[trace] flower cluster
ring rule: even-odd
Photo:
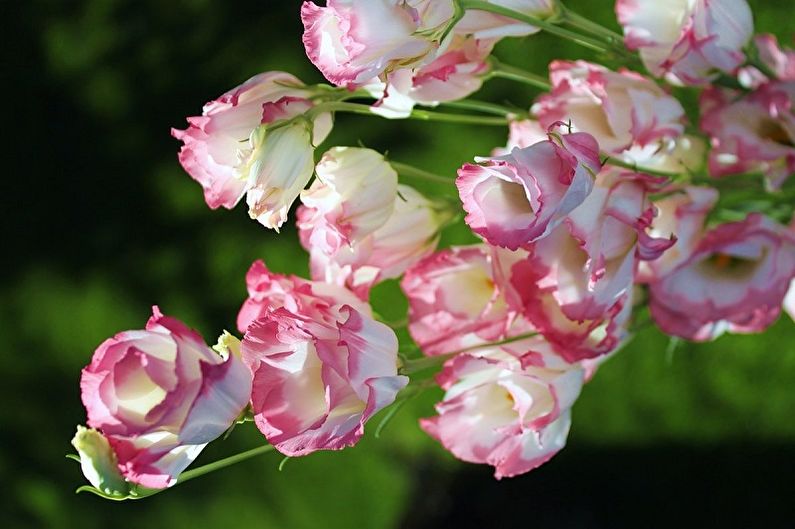
[[[421,428],[461,460],[494,466],[496,478],[523,474],[547,461],[565,445],[575,401],[598,367],[650,320],[669,336],[695,341],[713,340],[724,333],[761,333],[785,310],[795,317],[795,223],[792,219],[795,161],[795,51],[780,48],[774,36],[753,36],[752,12],[744,0],[617,0],[615,8],[625,38],[575,14],[554,0],[328,0],[325,6],[305,1],[300,10],[306,55],[332,85],[306,85],[287,72],[263,72],[205,105],[201,116],[188,118],[188,129],[171,131],[183,143],[179,163],[202,187],[209,208],[232,208],[245,196],[251,218],[276,231],[292,217],[309,260],[311,280],[272,272],[258,260],[245,275],[248,294],[236,318],[240,339],[225,332],[214,349],[183,324],[155,310],[144,331],[124,331],[100,345],[80,381],[90,429],[80,427],[73,442],[94,491],[117,499],[172,486],[205,445],[238,423],[252,420],[273,448],[290,457],[356,445],[372,417],[404,396],[436,384],[444,392],[433,416],[419,420]],[[436,175],[363,147],[332,146],[316,156],[316,149],[329,137],[336,115],[349,112],[389,118],[507,127],[508,143],[484,157],[465,156],[456,174]],[[549,81],[496,60],[492,54],[498,40],[542,31],[566,36],[623,64],[555,60],[549,66]],[[493,76],[514,79],[544,90],[520,110],[466,98]],[[374,285],[397,279],[409,306],[405,324],[386,324],[370,307]],[[471,230],[474,244],[439,248],[442,230],[461,221]],[[457,193],[461,204],[422,193],[403,181],[416,178]],[[695,120],[668,85],[690,92],[699,103]],[[394,329],[406,325],[411,343],[400,344]]]

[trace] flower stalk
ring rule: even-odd
[[[506,8],[502,6],[485,1],[479,0],[459,0],[460,5],[466,10],[475,10],[488,12],[508,17],[518,21],[526,23],[554,35],[567,39],[591,50],[601,53],[608,53],[611,49],[601,41],[580,34],[561,27],[551,22]]]
[[[504,126],[508,123],[508,119],[504,117],[480,116],[437,112],[425,110],[413,109],[407,119],[463,124],[495,126]],[[379,116],[374,113],[369,105],[340,101],[334,101],[320,104],[315,107],[308,113],[312,116],[326,112],[343,112],[364,115]]]
[[[552,87],[547,79],[539,75],[531,73],[519,68],[502,63],[494,57],[490,58],[491,66],[491,70],[488,77],[495,78],[502,78],[526,84],[545,91],[549,91]]]

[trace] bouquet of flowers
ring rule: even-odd
[[[795,51],[781,48],[771,35],[754,35],[752,13],[745,0],[617,0],[615,9],[623,36],[576,13],[557,0],[327,0],[325,7],[307,0],[300,8],[306,54],[331,84],[308,85],[286,72],[262,72],[210,102],[173,137],[183,142],[178,162],[203,189],[208,207],[233,209],[244,198],[251,218],[272,231],[294,220],[310,262],[311,279],[273,273],[262,260],[252,264],[245,279],[249,294],[237,316],[237,335],[225,331],[212,348],[197,332],[156,308],[143,330],[124,331],[100,344],[81,376],[81,392],[88,418],[72,441],[88,485],[79,488],[115,500],[143,498],[208,472],[273,449],[291,457],[355,446],[379,411],[381,429],[408,398],[437,385],[445,391],[434,416],[420,419],[418,426],[461,460],[492,465],[497,479],[526,473],[549,460],[565,445],[579,391],[640,327],[653,324],[676,340],[709,341],[725,333],[761,333],[785,310],[795,314],[795,183]],[[508,143],[486,156],[468,156],[456,175],[436,175],[365,147],[333,146],[320,153],[318,148],[331,137],[337,113],[507,128]],[[600,62],[553,60],[548,79],[499,61],[491,52],[500,39],[531,36],[542,30],[595,52]],[[208,443],[249,421],[265,436],[261,447],[186,471]],[[469,98],[489,79],[505,78],[544,90],[528,109]],[[405,321],[386,321],[369,306],[374,285],[398,279],[409,306]],[[442,230],[465,222],[479,243],[439,249]],[[675,94],[698,97],[698,115],[688,115]],[[432,181],[439,196],[424,194],[405,182]]]

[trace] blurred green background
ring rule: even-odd
[[[244,274],[253,259],[264,258],[273,270],[306,275],[308,265],[291,226],[278,237],[248,219],[244,209],[212,212],[205,207],[199,186],[184,174],[175,158],[179,144],[169,136],[169,127],[185,128],[184,116],[199,114],[202,104],[260,71],[287,69],[309,83],[323,80],[303,54],[297,0],[177,1],[143,0],[1,1],[4,41],[2,52],[6,150],[3,237],[0,332],[6,349],[2,355],[2,521],[5,528],[261,527],[265,528],[584,527],[785,526],[795,521],[795,326],[786,316],[763,336],[723,338],[708,345],[682,345],[671,353],[667,339],[651,328],[604,366],[576,404],[568,448],[544,467],[519,478],[496,483],[489,468],[457,463],[417,428],[416,418],[432,414],[434,391],[405,407],[377,440],[370,434],[354,449],[291,460],[279,471],[280,455],[268,454],[143,501],[117,504],[72,491],[84,482],[78,465],[64,458],[76,425],[85,421],[78,388],[79,373],[99,342],[120,330],[142,327],[154,303],[200,330],[209,342],[223,329],[233,329],[237,310],[245,295]],[[363,144],[390,153],[390,158],[449,175],[463,162],[505,143],[505,130],[340,116],[326,146]],[[592,58],[582,49],[545,35],[501,42],[496,53],[506,62],[543,74],[551,58]],[[791,2],[753,1],[758,31],[771,31],[788,43],[793,20]],[[198,465],[257,445],[263,441],[253,427],[239,427],[227,441],[214,443],[199,458]],[[475,97],[527,107],[538,92],[506,81],[493,81]],[[616,28],[610,1],[570,0],[569,7]],[[394,283],[377,289],[374,304],[388,316],[399,317],[405,306]],[[470,242],[466,229],[446,232],[444,244]]]

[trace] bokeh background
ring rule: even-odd
[[[377,440],[370,434],[354,449],[291,460],[279,471],[280,455],[271,453],[139,502],[113,503],[73,491],[84,482],[77,464],[64,458],[76,425],[86,419],[79,398],[78,375],[98,343],[119,330],[142,327],[154,302],[198,329],[212,342],[222,329],[233,329],[237,309],[245,296],[244,273],[254,259],[263,258],[274,271],[307,274],[307,263],[291,226],[278,237],[248,219],[244,209],[212,212],[205,207],[199,186],[185,175],[175,159],[179,144],[168,135],[205,102],[260,71],[283,69],[311,83],[323,80],[303,54],[297,0],[27,0],[2,0],[2,86],[4,97],[3,247],[0,316],[2,387],[0,464],[2,524],[7,528],[269,528],[592,527],[790,527],[795,518],[795,325],[785,316],[764,336],[722,338],[711,344],[676,346],[652,328],[641,333],[634,343],[604,365],[577,402],[568,447],[548,464],[522,477],[496,482],[489,468],[458,463],[418,429],[415,418],[432,414],[434,391],[406,406]],[[505,130],[340,116],[327,146],[361,144],[388,152],[394,158],[450,176],[462,162],[505,142]],[[545,35],[501,42],[496,53],[503,61],[543,74],[551,58],[591,58],[587,51]],[[791,42],[792,1],[754,1],[757,28]],[[204,451],[197,465],[256,446],[264,441],[250,424]],[[506,81],[493,81],[476,97],[527,107],[538,92]],[[398,319],[406,307],[394,283],[377,288],[373,302],[384,315]],[[570,7],[616,29],[611,0],[570,0]],[[444,244],[470,242],[466,229],[447,231]]]

